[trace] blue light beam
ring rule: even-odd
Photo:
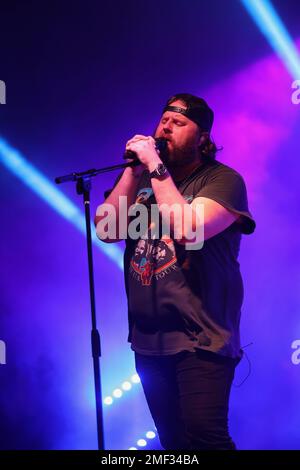
[[[297,49],[284,24],[269,0],[241,0],[244,6],[268,41],[277,54],[279,56],[294,79],[300,79],[300,57]]]
[[[80,231],[84,234],[86,234],[85,218],[83,212],[68,198],[48,179],[21,155],[21,153],[9,145],[4,139],[0,137],[0,159],[1,163],[58,213],[76,227]],[[98,248],[103,252],[123,271],[123,252],[119,247],[113,244],[100,243],[92,226],[92,239]]]

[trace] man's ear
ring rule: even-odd
[[[199,141],[198,145],[202,147],[208,139],[209,137],[209,133],[204,131],[201,131],[200,129],[199,136]]]
[[[209,133],[204,131],[201,131],[200,134],[200,143],[204,143],[209,137]]]

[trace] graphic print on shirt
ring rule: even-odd
[[[158,279],[168,274],[173,270],[177,270],[178,266],[176,265],[177,259],[174,244],[170,238],[163,236],[160,240],[154,239],[139,239],[135,248],[135,250],[130,263],[130,269],[129,271],[133,277],[141,282],[143,286],[150,286],[154,275]]]
[[[139,281],[144,286],[150,286],[154,275],[158,279],[165,277],[173,271],[178,269],[175,247],[172,239],[168,236],[164,235],[159,239],[151,239],[151,234],[150,227],[153,227],[153,223],[149,224],[147,237],[139,239],[136,245],[135,250],[130,262],[130,267],[129,271],[132,277]],[[135,203],[138,204],[144,204],[153,194],[152,188],[143,188],[139,190]],[[189,203],[192,198],[192,196],[186,196],[185,198]]]
[[[148,188],[143,188],[138,191],[136,199],[135,204],[142,204],[153,195],[153,191],[152,188],[150,188],[146,187]]]

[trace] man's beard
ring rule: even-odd
[[[183,148],[172,148],[172,150],[168,149],[160,155],[162,160],[168,168],[177,168],[184,167],[198,160],[199,158],[199,152],[198,147],[192,146],[187,146]]]

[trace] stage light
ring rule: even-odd
[[[3,165],[16,176],[50,206],[60,215],[71,223],[80,231],[85,234],[85,220],[83,212],[60,190],[55,185],[21,155],[21,153],[9,145],[5,140],[0,137],[0,160]],[[94,228],[92,226],[92,238],[98,248],[108,256],[121,269],[123,269],[123,253],[121,249],[114,244],[99,243],[99,240],[96,235]]]
[[[125,391],[129,391],[132,387],[131,383],[127,381],[126,381],[122,383],[122,389]]]
[[[137,445],[140,447],[145,447],[147,445],[147,441],[144,439],[140,439],[137,441]]]
[[[295,45],[284,24],[269,0],[241,0],[241,1],[261,31],[265,36],[272,47],[284,63],[286,67],[294,79],[300,78],[300,60],[299,53]]]
[[[111,396],[108,396],[104,398],[103,403],[106,405],[111,405],[113,402],[113,400]]]
[[[132,389],[133,385],[136,385],[140,383],[140,379],[138,375],[139,374],[133,374],[131,378],[131,384],[129,380],[125,380],[122,384],[121,387],[114,389],[114,390],[111,395],[112,395],[116,398],[121,398],[124,394],[122,390],[121,389],[125,390],[123,391],[128,391]],[[104,404],[105,404],[109,405],[113,403],[113,400],[110,395],[103,400]]]
[[[120,398],[123,394],[122,390],[118,389],[115,389],[113,392],[113,396],[117,398]]]
[[[131,377],[131,381],[136,384],[136,383],[140,383],[140,379],[138,375],[139,374],[135,374]]]
[[[148,443],[146,439],[142,438],[135,443],[140,447],[144,447],[148,445]],[[157,434],[153,431],[147,431],[145,434],[145,436],[149,439],[153,439],[155,438]],[[131,447],[127,450],[138,450],[134,447]]]

